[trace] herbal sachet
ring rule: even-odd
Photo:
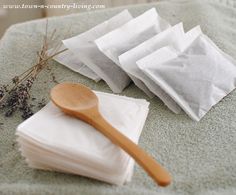
[[[136,62],[141,70],[167,93],[171,96],[186,113],[194,120],[198,121],[216,104],[233,90],[236,88],[236,62],[228,55],[221,50],[205,35],[196,29],[195,32],[186,34],[188,35],[187,41],[182,43],[182,51],[180,52],[171,46],[167,46],[158,50],[142,59]]]
[[[131,15],[126,9],[120,13],[116,15],[108,20],[77,36],[64,40],[63,41],[64,45],[75,55],[87,66],[92,70],[101,78],[106,82],[113,92],[118,93],[122,92],[125,87],[130,83],[130,79],[126,73],[111,60],[108,58],[99,50],[94,42],[94,40],[115,29],[119,27],[132,19]]]

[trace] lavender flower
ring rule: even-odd
[[[56,52],[50,56],[47,55],[48,46],[47,27],[48,22],[46,22],[46,30],[41,51],[38,52],[38,63],[34,65],[18,76],[16,76],[11,79],[11,83],[8,85],[4,85],[0,86],[0,109],[4,109],[6,118],[7,117],[12,116],[17,110],[21,112],[22,119],[26,119],[32,115],[33,113],[32,109],[31,109],[34,105],[28,102],[36,100],[33,98],[30,99],[30,91],[35,80],[38,74],[44,69],[48,67],[48,61],[54,57],[55,56],[67,50],[67,49],[61,50],[63,51]],[[41,107],[45,105],[45,103],[43,99],[42,101],[38,103],[38,107]],[[57,82],[55,77],[52,73],[53,81]],[[54,30],[51,37],[52,41],[54,37]]]

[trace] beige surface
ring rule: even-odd
[[[156,2],[159,0],[88,0],[84,1],[78,0],[66,0],[68,1],[64,1],[65,2],[68,4],[79,3],[77,4],[99,5],[103,5],[106,7],[104,8],[109,8],[114,7],[128,5],[144,3]],[[77,13],[86,11],[86,9],[73,9],[69,10],[61,9],[49,9],[47,10],[46,11],[46,15],[49,16],[53,16],[64,15],[72,13]],[[61,4],[62,1],[60,0],[45,0],[45,4]]]
[[[8,27],[13,24],[26,21],[31,20],[38,18],[40,18],[43,16],[42,11],[43,10],[37,9],[26,9],[28,10],[22,9],[5,9],[1,8],[0,11],[0,38]],[[25,2],[28,4],[39,4],[43,2],[43,0],[30,0],[26,1],[10,0],[12,1],[6,0],[1,0],[0,3],[0,8],[2,4],[3,5],[12,5],[19,4],[19,2]]]
[[[65,15],[73,13],[77,13],[96,10],[97,9],[86,10],[88,9],[69,9],[71,10],[62,9],[10,9],[7,10],[1,9],[1,5],[14,5],[23,4],[52,5],[71,4],[75,3],[79,4],[96,5],[102,5],[106,8],[135,4],[154,2],[158,1],[160,0],[20,0],[22,1],[16,0],[1,0],[0,3],[0,38],[1,38],[3,34],[8,27],[13,24],[47,16],[49,17],[54,16]],[[105,8],[100,8],[103,9]]]

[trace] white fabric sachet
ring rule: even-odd
[[[101,78],[93,71],[79,60],[79,59],[74,53],[69,50],[67,50],[62,53],[59,54],[52,58],[56,61],[74,71],[80,73],[80,74],[89,78],[97,82],[101,80]],[[66,49],[66,48],[63,44],[58,48],[52,49],[48,51],[49,53],[53,51],[56,52],[63,51],[61,50]],[[57,51],[54,51],[55,50]]]
[[[119,28],[116,29],[95,40],[95,42],[99,49],[108,57],[112,60],[118,65],[120,65],[118,57],[125,52],[129,50],[162,31],[170,27],[169,23],[160,17],[157,12],[155,8],[151,8],[151,9],[145,12],[139,16],[131,20]]]
[[[182,52],[177,51],[176,49],[170,46],[165,47],[145,57],[137,62],[138,66],[158,85],[162,87],[181,107],[193,120],[199,121],[211,108],[236,87],[236,62],[229,56],[222,51],[205,35],[198,29],[186,34],[188,37],[188,41],[182,44]]]
[[[132,19],[131,15],[126,9],[120,13],[106,21],[83,33],[69,39],[63,40],[64,45],[70,50],[87,66],[106,82],[113,92],[118,93],[122,92],[125,87],[130,83],[130,79],[126,73],[111,60],[108,58],[99,50],[94,42],[94,40],[115,29],[119,27]]]
[[[181,111],[180,107],[176,104],[174,100],[168,95],[151,79],[142,72],[138,67],[136,63],[136,61],[137,61],[150,54],[160,48],[168,45],[172,45],[178,50],[180,50],[180,46],[183,41],[185,33],[184,32],[183,25],[184,24],[180,23],[156,35],[144,42],[119,56],[119,60],[122,68],[130,75],[132,75],[131,79],[132,78],[134,77],[140,82],[134,82],[138,87],[142,89],[142,85],[145,84],[148,88],[152,92],[162,100],[173,112],[178,113]]]
[[[114,184],[120,185],[131,180],[134,164],[134,160],[125,152],[113,143],[91,126],[78,119],[66,115],[53,104],[49,103],[41,110],[18,126],[17,130],[18,140],[22,154],[30,166],[39,169],[53,170],[81,175],[93,178]],[[138,143],[139,137],[143,128],[148,112],[149,103],[145,100],[120,96],[99,92],[95,92],[99,100],[99,107],[100,111],[104,117],[111,124],[126,136],[136,143]]]

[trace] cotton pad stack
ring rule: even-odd
[[[91,126],[77,119],[66,115],[53,104],[49,103],[41,110],[18,126],[17,131],[18,138],[17,140],[20,146],[20,150],[30,167],[38,169],[51,170],[81,175],[107,182],[119,185],[131,180],[134,166],[134,160],[126,153]],[[131,98],[99,92],[95,92],[99,100],[99,109],[105,119],[122,133],[137,144],[147,116],[149,103],[145,100]]]
[[[171,110],[177,114],[182,110],[186,112],[192,119],[198,121],[218,102],[235,88],[236,70],[236,64],[233,59],[218,48],[207,36],[203,34],[199,26],[196,27],[186,33],[184,31],[182,22],[172,26],[158,15],[157,10],[153,8],[135,18],[126,10],[106,21],[83,33],[69,39],[63,40],[64,47],[69,48],[68,52],[61,57],[57,56],[55,59],[70,68],[96,81],[104,80],[114,93],[121,93],[129,84],[132,79],[135,85],[150,97],[156,96]]]

